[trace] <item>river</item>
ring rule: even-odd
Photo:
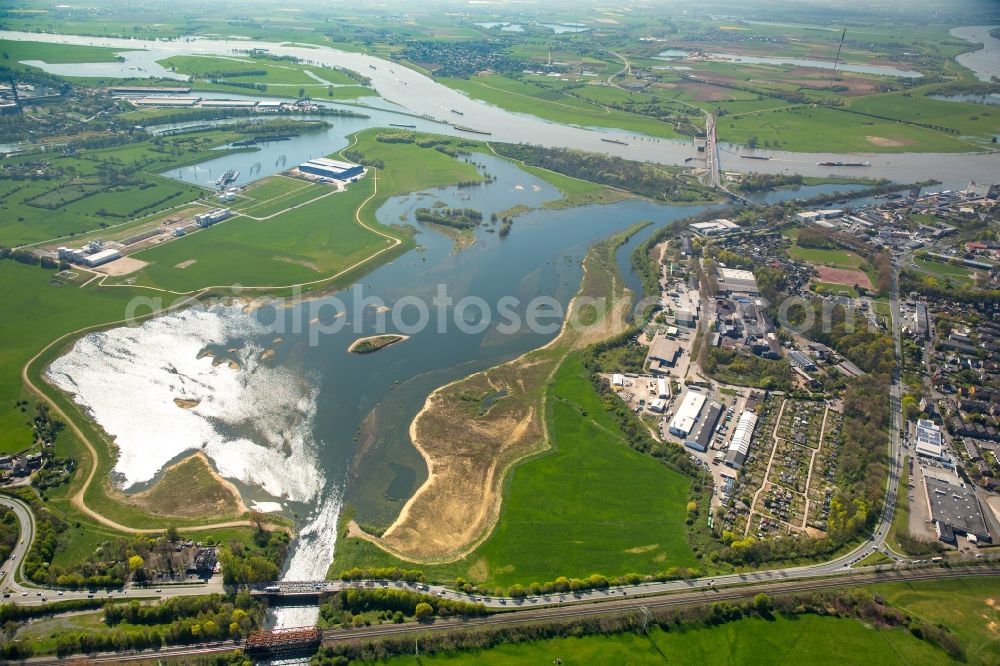
[[[588,128],[550,123],[533,116],[513,113],[471,98],[405,66],[366,54],[342,51],[328,47],[306,47],[248,40],[195,38],[172,41],[146,41],[135,39],[93,37],[7,31],[0,31],[0,38],[6,39],[100,46],[124,49],[148,49],[154,61],[176,55],[195,54],[231,56],[237,50],[264,48],[276,55],[289,55],[322,65],[345,67],[365,74],[382,97],[413,113],[447,123],[456,122],[460,117],[460,124],[491,133],[494,140],[532,143],[552,147],[566,147],[613,154],[635,160],[682,166],[687,158],[698,157],[693,142],[652,138],[618,130]],[[820,161],[851,161],[861,156],[872,165],[863,172],[863,176],[913,182],[937,178],[950,188],[962,187],[972,180],[984,181],[1000,171],[1000,153],[914,153],[868,154],[800,153],[760,150],[759,154],[772,158],[754,162],[752,170],[765,173],[797,173],[814,176],[858,174],[857,169],[818,166]],[[749,170],[746,162],[733,154],[722,154],[722,169]],[[88,75],[87,63],[75,66],[80,77]],[[605,142],[601,138],[610,138],[628,145]]]
[[[990,34],[991,30],[996,30],[999,26],[967,26],[951,29],[950,34],[970,42],[982,44],[983,48],[959,55],[956,59],[959,63],[973,71],[981,81],[990,82],[995,77],[1000,78],[1000,40]]]

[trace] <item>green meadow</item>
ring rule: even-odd
[[[393,241],[357,224],[356,214],[359,210],[365,223],[394,237],[406,238],[377,223],[373,214],[384,201],[394,195],[480,178],[474,167],[436,150],[411,144],[392,144],[375,141],[376,129],[358,134],[354,148],[384,163],[385,169],[371,169],[365,178],[348,186],[346,192],[334,193],[332,187],[277,175],[248,190],[232,208],[253,218],[238,215],[214,226],[132,255],[150,265],[124,279],[146,286],[182,292],[233,284],[257,287],[279,287],[325,280],[393,245]],[[400,247],[409,247],[408,239]]]
[[[116,54],[130,49],[117,49],[79,45],[53,44],[48,43],[7,40],[0,40],[0,59],[2,66],[23,71],[32,67],[20,63],[25,60],[36,60],[51,64],[80,63],[113,62],[116,58]]]
[[[973,273],[969,269],[946,262],[927,257],[915,257],[913,262],[922,269],[939,277],[948,280],[953,280],[964,286],[971,286],[973,283]]]
[[[850,617],[803,615],[789,617],[778,615],[772,620],[746,618],[716,626],[695,626],[666,630],[655,626],[646,633],[634,632],[553,639],[501,645],[492,649],[462,652],[452,651],[391,658],[377,663],[395,666],[418,664],[457,666],[485,663],[520,665],[555,663],[571,666],[578,664],[677,664],[762,665],[789,663],[820,664],[876,664],[909,666],[919,664],[964,664],[986,666],[1000,662],[1000,637],[995,629],[1000,616],[995,604],[1000,595],[1000,581],[995,577],[972,577],[955,579],[878,584],[857,589],[860,594],[876,594],[889,604],[926,623],[943,626],[957,638],[966,652],[963,661],[956,661],[928,642],[919,639],[904,628],[880,629]]]
[[[919,127],[832,109],[799,106],[750,114],[721,117],[717,125],[718,140],[738,144],[745,144],[753,137],[757,137],[761,144],[768,139],[771,147],[795,151],[825,153],[850,152],[874,153],[919,151],[934,152],[967,152],[975,148],[951,135]]]
[[[801,247],[794,244],[787,252],[792,258],[811,263],[846,269],[859,269],[865,261],[859,256],[851,251],[822,248]]]
[[[349,187],[346,192],[333,194],[270,219],[259,221],[237,216],[208,228],[131,255],[150,264],[135,275],[137,284],[184,292],[215,286],[238,284],[245,286],[282,286],[319,280],[356,263],[383,247],[388,247],[390,241],[358,225],[354,218],[355,211],[373,190],[374,178],[369,177]]]
[[[321,98],[348,99],[378,95],[373,89],[360,85],[353,79],[340,71],[322,66],[237,55],[232,57],[202,56],[173,56],[158,62],[165,67],[192,77],[191,86],[197,90],[226,91],[236,93],[288,97],[293,98],[299,96],[300,89],[310,97]],[[250,90],[237,84],[253,83],[266,85],[266,90]]]
[[[656,627],[645,633],[627,633],[555,639],[503,645],[487,650],[464,652],[422,653],[419,658],[411,656],[391,658],[376,663],[394,666],[424,665],[463,666],[487,663],[514,666],[558,663],[567,666],[598,664],[660,665],[667,664],[759,665],[788,664],[851,664],[874,663],[886,666],[912,666],[916,664],[954,664],[945,653],[916,638],[904,629],[880,630],[866,626],[854,619],[806,615],[790,619],[780,617],[772,621],[756,618],[739,620],[716,627],[665,631]]]
[[[521,81],[494,74],[488,74],[462,79],[441,78],[439,81],[468,95],[512,112],[528,114],[559,123],[620,129],[665,138],[674,138],[678,137],[671,124],[649,117],[608,108],[596,96],[601,91],[610,96],[606,101],[621,101],[628,94],[616,88],[600,88],[591,86],[575,89],[573,96],[557,90],[564,85],[556,81],[544,86],[528,81]],[[591,101],[581,100],[578,96],[586,97]]]
[[[698,566],[698,561],[687,544],[685,520],[689,479],[659,462],[630,448],[601,404],[579,357],[570,355],[557,372],[546,392],[547,420],[552,448],[540,456],[522,462],[512,471],[506,486],[502,512],[498,525],[484,543],[464,559],[445,565],[417,565],[396,560],[365,540],[354,538],[340,538],[331,574],[356,566],[398,566],[422,569],[429,579],[447,581],[459,577],[490,585],[544,583],[560,576],[583,577],[596,573],[611,577],[628,573],[651,574],[676,566]]]

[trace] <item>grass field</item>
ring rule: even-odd
[[[344,73],[328,67],[245,57],[185,56],[173,56],[158,62],[165,67],[192,77],[192,88],[199,90],[227,91],[235,93],[290,97],[298,97],[300,89],[308,96],[316,98],[351,99],[364,96],[378,96],[373,89],[359,84]],[[238,83],[257,83],[267,85],[265,90],[248,90],[238,85],[226,85],[231,82]]]
[[[996,627],[1000,622],[1000,609],[996,606],[1000,596],[1000,579],[993,577],[978,577],[908,583],[898,583],[873,586],[873,591],[879,594],[891,604],[905,609],[912,615],[930,624],[942,624],[955,634],[964,647],[969,664],[983,665],[1000,663],[1000,636]]]
[[[954,281],[964,286],[970,286],[974,283],[973,272],[962,266],[957,266],[950,263],[930,258],[919,257],[915,257],[913,261],[918,266],[924,270],[937,276]]]
[[[252,189],[233,208],[255,217],[274,216],[260,221],[238,216],[210,228],[135,254],[135,258],[151,264],[132,276],[138,284],[176,291],[190,291],[214,285],[282,286],[320,280],[344,270],[389,245],[392,241],[358,225],[354,213],[375,191],[377,177],[377,194],[361,213],[368,225],[385,230],[374,219],[374,211],[388,198],[397,194],[479,178],[474,167],[437,151],[410,144],[385,144],[374,140],[375,130],[359,134],[357,149],[385,162],[385,169],[371,170],[366,178],[349,186],[346,192],[315,198],[332,191],[330,187],[277,176]],[[305,203],[294,210],[281,211]]]
[[[745,115],[720,118],[717,127],[719,140],[743,145],[756,136],[763,146],[795,151],[825,153],[852,152],[872,153],[917,151],[936,152],[967,152],[975,148],[951,135],[909,125],[824,108],[796,107]]]
[[[0,40],[0,57],[4,66],[17,70],[29,69],[29,66],[22,65],[20,61],[27,60],[37,60],[51,64],[80,63],[113,62],[117,53],[130,49],[115,49],[99,47],[6,40]]]
[[[850,251],[822,248],[811,248],[794,245],[787,252],[793,258],[813,264],[819,264],[831,266],[836,268],[853,269],[860,269],[864,261],[860,256]]]
[[[617,433],[617,426],[603,409],[578,356],[571,356],[563,363],[547,390],[547,418],[552,447],[546,454],[519,464],[510,475],[500,521],[488,540],[466,558],[447,565],[419,566],[431,579],[448,581],[460,576],[476,582],[502,586],[550,581],[559,576],[584,577],[596,572],[610,577],[632,572],[643,574],[666,570],[673,566],[694,566],[698,564],[686,541],[684,523],[689,479],[649,457],[633,451]],[[410,568],[414,566],[393,558],[366,541],[355,538],[341,538],[331,570],[334,574],[346,568],[394,564]]]
[[[591,102],[527,81],[520,81],[494,74],[487,74],[464,79],[441,78],[439,81],[470,96],[513,112],[528,114],[556,122],[576,125],[615,128],[665,138],[677,138],[672,125],[652,118],[604,107],[593,91],[599,90],[610,96],[608,101],[624,99],[626,93],[615,88],[576,89],[574,93],[595,100]]]
[[[881,665],[954,664],[943,652],[914,637],[906,629],[877,630],[852,619],[806,615],[790,619],[780,618],[770,621],[756,618],[739,620],[716,627],[668,631],[655,627],[646,634],[634,633],[556,639],[501,646],[487,651],[429,654],[423,652],[420,657],[399,657],[378,662],[393,666],[416,664],[450,666],[461,666],[486,663],[500,663],[512,666],[560,663],[566,666],[597,664],[661,665],[666,664],[764,665],[797,663],[806,664],[843,664],[876,663]]]
[[[0,261],[0,300],[10,309],[11,315],[0,320],[0,452],[8,453],[19,450],[31,444],[31,433],[24,423],[35,415],[33,403],[26,414],[21,412],[12,403],[28,396],[21,391],[20,369],[26,361],[52,339],[83,326],[120,319],[124,316],[125,304],[134,293],[129,290],[98,290],[91,287],[80,289],[77,284],[55,280],[53,271],[9,261]]]
[[[133,276],[138,284],[185,292],[218,285],[237,284],[245,286],[281,286],[318,280],[352,265],[392,242],[358,225],[354,218],[355,211],[373,191],[375,179],[371,175],[342,193],[337,193],[264,221],[235,217],[209,228],[132,255],[150,264]]]
[[[834,283],[818,281],[814,280],[813,283],[816,287],[816,292],[826,294],[842,294],[856,299],[859,295],[857,289],[853,286]]]

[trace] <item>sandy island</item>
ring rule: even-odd
[[[410,336],[398,334],[384,334],[364,337],[357,339],[349,346],[347,351],[360,354],[371,353],[378,351],[396,343],[408,340]],[[358,347],[365,343],[370,343],[373,348],[359,351]]]

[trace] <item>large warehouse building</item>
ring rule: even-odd
[[[727,466],[734,468],[739,468],[745,460],[748,454],[757,420],[757,416],[753,412],[747,411],[743,411],[739,419],[731,441],[724,461]]]
[[[323,158],[316,158],[299,165],[299,171],[307,174],[339,180],[348,180],[362,174],[363,170],[363,166],[355,164]]]
[[[711,442],[711,439],[722,412],[722,407],[719,403],[713,402],[709,402],[708,407],[703,410],[703,415],[696,429],[691,432],[685,441],[685,445],[698,451],[706,452]]]
[[[685,438],[689,435],[698,419],[706,400],[705,394],[695,391],[689,390],[682,401],[669,425],[669,431],[678,437]]]
[[[956,543],[956,535],[965,535],[970,542],[989,542],[991,538],[978,501],[974,492],[964,485],[957,485],[926,475],[924,479],[929,513],[939,539],[949,543]]]
[[[756,295],[759,293],[758,288],[754,274],[750,271],[723,267],[718,268],[718,281],[717,279],[718,292],[723,294],[744,293],[750,295]]]

